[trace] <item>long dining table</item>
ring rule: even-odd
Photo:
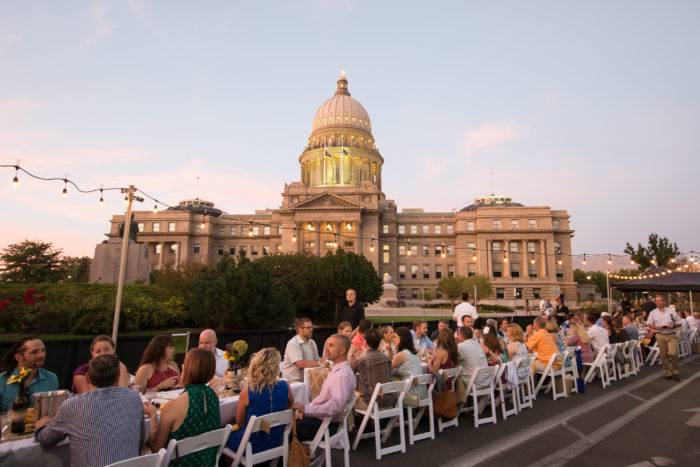
[[[45,447],[35,441],[33,436],[16,440],[0,442],[0,467],[10,466],[15,467],[70,467],[70,447],[67,439],[55,446]],[[220,397],[220,410],[222,427],[229,423],[234,424],[239,397],[239,395],[228,397]],[[302,382],[291,382],[290,386],[295,402],[308,403],[309,392],[306,385]],[[147,396],[154,402],[164,403],[177,397],[183,390],[177,390],[160,392]],[[144,437],[150,432],[150,420],[146,417],[144,425]]]

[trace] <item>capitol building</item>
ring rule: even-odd
[[[384,158],[377,148],[368,111],[350,94],[346,76],[342,72],[332,96],[320,106],[313,119],[311,132],[299,159],[299,180],[284,185],[280,208],[260,210],[252,214],[225,214],[211,202],[198,199],[182,201],[177,208],[160,211],[135,211],[133,220],[138,226],[136,241],[145,246],[146,270],[177,268],[189,263],[215,264],[223,255],[244,256],[253,260],[266,255],[292,253],[322,255],[340,248],[363,255],[374,265],[380,276],[389,274],[398,288],[399,297],[405,300],[420,299],[427,290],[436,298],[442,297],[436,287],[442,277],[480,275],[489,276],[493,285],[493,299],[536,299],[542,296],[551,298],[563,292],[570,301],[577,297],[572,271],[570,218],[566,210],[554,210],[547,206],[524,206],[505,196],[490,195],[476,198],[472,204],[454,212],[426,212],[422,209],[401,209],[382,192]],[[103,261],[103,271],[91,275],[91,281],[115,282],[114,261]],[[119,237],[125,215],[116,215],[111,218],[110,242]],[[459,179],[454,178],[455,190],[460,188]]]

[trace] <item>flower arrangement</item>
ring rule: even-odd
[[[29,376],[30,372],[30,370],[26,368],[20,368],[17,374],[13,375],[12,375],[7,379],[7,383],[5,384],[14,384],[23,383],[25,379]]]
[[[242,358],[248,350],[248,345],[245,341],[241,340],[236,341],[228,344],[224,353],[224,358],[231,364],[236,364],[240,362]]]

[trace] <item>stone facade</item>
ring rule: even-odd
[[[495,285],[492,299],[552,297],[561,293],[573,301],[577,295],[570,260],[572,232],[568,212],[543,206],[523,206],[505,197],[490,195],[457,212],[425,212],[421,209],[398,210],[395,201],[386,198],[381,189],[383,159],[375,144],[367,111],[349,95],[346,77],[341,75],[334,95],[319,108],[313,122],[312,132],[300,157],[300,181],[284,185],[281,207],[245,215],[222,214],[212,203],[200,200],[184,200],[179,208],[158,212],[136,211],[134,220],[139,224],[138,241],[147,245],[153,269],[173,267],[195,262],[212,265],[223,255],[243,255],[254,260],[266,255],[282,253],[303,253],[323,255],[338,248],[364,255],[374,264],[380,275],[390,274],[402,299],[420,298],[427,289],[436,297],[438,281],[446,276],[481,274],[489,276]],[[109,237],[116,238],[124,215],[112,217]]]

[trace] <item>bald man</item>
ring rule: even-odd
[[[215,331],[211,329],[205,329],[200,333],[199,342],[199,347],[214,352],[216,363],[215,375],[220,378],[224,377],[228,366],[228,362],[224,357],[224,351],[220,349],[216,348],[217,338]]]

